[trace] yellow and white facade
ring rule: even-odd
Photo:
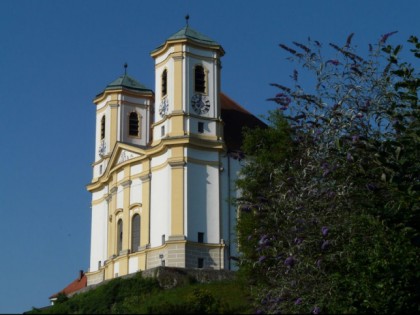
[[[236,210],[228,201],[237,194],[233,184],[240,169],[240,160],[231,156],[224,136],[225,122],[222,118],[221,97],[226,98],[220,91],[221,58],[225,52],[222,47],[205,36],[193,30],[187,25],[150,54],[155,59],[155,92],[145,87],[126,74],[117,79],[95,98],[96,112],[96,145],[92,182],[86,187],[92,194],[92,216],[90,266],[87,276],[89,285],[98,283],[108,279],[163,265],[176,267],[193,268],[234,269],[235,267],[230,258],[237,255],[235,241]]]

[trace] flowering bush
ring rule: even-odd
[[[344,46],[329,44],[336,55],[324,60],[321,43],[309,40],[307,45],[294,42],[294,47],[280,45],[306,72],[314,74],[316,84],[309,92],[302,87],[297,69],[292,73],[293,87],[271,84],[281,91],[271,99],[279,108],[269,113],[270,126],[265,130],[247,131],[244,147],[248,162],[237,184],[243,193],[241,198],[236,201],[241,210],[238,231],[241,252],[240,269],[249,278],[257,310],[262,313],[385,313],[418,312],[420,295],[419,241],[420,181],[420,129],[418,95],[420,80],[411,65],[398,60],[402,45],[392,47],[386,43],[393,32],[382,36],[376,45],[370,45],[367,57],[360,57],[351,45],[353,34],[349,36]],[[420,58],[420,45],[416,37],[410,37],[415,57]]]

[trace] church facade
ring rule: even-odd
[[[222,46],[187,25],[169,38],[151,53],[155,63],[155,90],[149,89],[126,73],[107,86],[94,100],[96,108],[96,135],[92,182],[86,187],[92,195],[91,248],[87,285],[159,266],[190,268],[235,269],[233,258],[238,255],[235,236],[236,210],[230,201],[238,195],[234,185],[242,164],[240,156],[241,128],[245,125],[252,126],[264,124],[221,92],[221,57],[225,54]]]

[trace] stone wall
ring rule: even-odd
[[[235,272],[226,270],[201,269],[191,268],[162,267],[161,267],[157,267],[155,268],[146,270],[141,272],[143,277],[156,277],[162,288],[172,288],[177,286],[186,284],[194,282],[202,283],[206,283],[214,281],[228,280],[233,279]]]
[[[201,269],[191,268],[165,267],[160,266],[153,268],[141,272],[142,277],[148,278],[149,277],[156,277],[161,287],[168,289],[178,286],[196,282],[201,283],[206,283],[214,281],[229,280],[234,279],[235,272],[227,270]],[[106,280],[101,283],[88,286],[70,295],[69,296],[89,291],[114,279],[109,280]],[[119,278],[129,278],[138,274],[134,273]]]

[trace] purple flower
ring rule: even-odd
[[[266,258],[266,256],[260,256],[258,261],[259,263],[263,262]]]
[[[321,164],[321,166],[324,172],[323,173],[324,178],[326,176],[331,172],[329,163],[325,162]]]
[[[374,183],[368,183],[366,186],[366,188],[370,191],[374,191],[378,188],[377,187]]]
[[[299,298],[295,300],[295,305],[298,305],[302,303],[302,298]]]
[[[328,191],[327,196],[328,198],[332,198],[336,196],[334,195],[336,195],[334,191]]]
[[[358,118],[362,118],[363,117],[363,113],[359,112],[360,113],[357,113],[356,117]]]
[[[260,249],[261,249],[269,245],[270,241],[270,240],[267,235],[263,235],[259,241],[258,243],[260,247]]]
[[[294,265],[295,261],[293,257],[294,256],[290,256],[286,258],[284,262],[285,265],[290,267]]]
[[[334,59],[335,60],[328,60],[326,63],[326,64],[330,63],[334,65],[335,66],[337,66],[341,63],[339,61]]]
[[[388,37],[398,32],[396,31],[392,31],[394,32],[387,33],[383,35],[382,36],[380,40],[380,43],[385,43],[387,41]]]
[[[322,261],[323,260],[319,259],[316,261],[316,265],[319,269],[321,267],[321,263]]]
[[[293,80],[296,81],[298,80],[298,72],[299,71],[295,70],[293,72]]]
[[[352,138],[352,142],[355,143],[359,140],[359,136],[357,135],[353,135]]]
[[[354,160],[354,159],[350,152],[347,153],[347,157],[346,157],[348,162],[353,162]]]
[[[323,226],[321,230],[323,236],[327,236],[329,231],[328,227],[324,226]]]
[[[351,33],[347,38],[345,47],[349,48],[351,43],[352,38],[354,35],[354,33]]]
[[[263,235],[259,241],[259,245],[261,245],[265,243],[267,239],[267,235]]]
[[[325,250],[329,247],[330,243],[329,240],[324,240],[323,244],[321,245],[321,249],[324,250]]]
[[[286,106],[290,104],[291,100],[286,94],[282,93],[278,93],[275,98],[276,103],[280,104],[281,105]]]
[[[312,311],[312,314],[318,315],[320,312],[321,311],[319,307],[317,306],[316,305]]]

